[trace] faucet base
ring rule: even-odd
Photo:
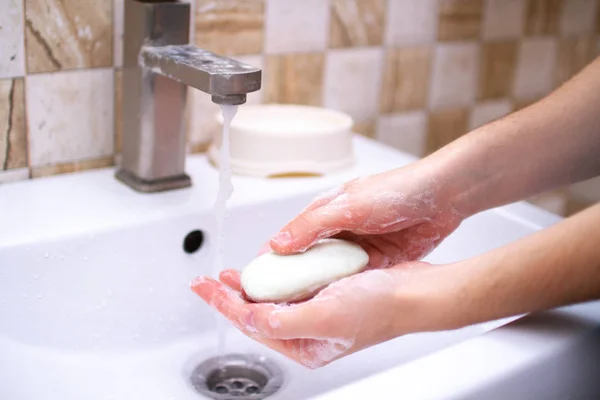
[[[176,176],[162,179],[152,180],[144,180],[137,177],[127,170],[121,168],[116,172],[115,177],[120,181],[138,192],[149,193],[159,192],[183,188],[190,187],[191,185],[191,178],[186,174]]]

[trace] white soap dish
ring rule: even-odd
[[[264,105],[243,105],[239,107],[230,129],[230,148],[232,172],[236,174],[263,177],[287,175],[322,175],[346,168],[355,163],[352,145],[352,134],[353,119],[345,113],[324,108],[296,105],[266,104]],[[220,114],[216,116],[219,128],[208,153],[210,160],[218,166],[223,118]]]

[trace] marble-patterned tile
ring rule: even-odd
[[[267,0],[265,35],[265,51],[269,54],[299,52],[314,52],[326,50],[329,36],[329,24],[331,11],[330,0]]]
[[[520,37],[523,32],[525,24],[525,12],[526,0],[486,0],[485,5],[483,29],[483,38],[487,40],[496,39],[515,39]]]
[[[68,173],[79,172],[94,169],[105,168],[114,165],[114,160],[113,155],[99,158],[82,160],[72,162],[49,165],[35,166],[31,168],[31,178],[37,178]]]
[[[388,50],[385,58],[384,73],[380,105],[380,111],[383,113],[389,113],[424,108],[427,104],[433,49],[429,46],[420,46],[418,47],[405,47]]]
[[[560,85],[572,77],[585,67],[595,56],[595,42],[592,36],[572,36],[559,39],[559,46],[556,70],[555,86]]]
[[[205,49],[223,55],[257,54],[263,51],[265,17],[265,0],[197,0],[195,12],[195,44]]]
[[[474,42],[457,42],[443,44],[436,47],[433,66],[433,71],[429,101],[430,107],[434,109],[449,107],[457,107],[471,104],[475,99],[477,87],[479,66],[479,45]]]
[[[437,32],[438,8],[438,0],[389,0],[388,13],[386,26],[385,43],[390,46],[415,45],[415,44],[434,43]]]
[[[89,69],[47,74],[39,74],[28,76],[26,83],[26,97],[29,134],[29,152],[30,166],[35,167],[91,159],[113,156],[114,148],[114,74],[112,69]]]
[[[512,112],[513,105],[509,99],[501,99],[497,100],[490,100],[479,103],[472,109],[469,122],[469,131],[479,127],[505,116]]]
[[[24,82],[23,78],[0,80],[0,171],[28,167],[27,146],[27,135],[25,117],[25,103]]]
[[[563,0],[527,0],[526,9],[525,29],[526,35],[535,36],[554,35],[558,33],[559,27],[559,21],[563,4]]]
[[[345,112],[352,116],[355,120],[360,121],[372,119],[377,117],[380,92],[382,82],[383,48],[356,48],[345,50],[332,50],[327,53],[327,60],[325,68],[324,87],[323,92],[324,106]]]
[[[108,67],[113,65],[113,1],[46,0],[25,0],[25,20],[27,69],[29,73],[36,73],[72,69],[96,67]]]
[[[266,55],[265,68],[265,75],[263,79],[264,101],[268,103],[301,104],[318,106],[322,105],[322,96],[325,58],[324,53],[291,53],[293,54]]]
[[[29,168],[19,168],[17,169],[4,170],[4,171],[0,170],[0,184],[8,183],[18,181],[25,180],[30,177],[30,172]]]
[[[114,66],[119,67],[119,68],[123,66],[123,46],[124,24],[124,0],[113,0],[113,56]]]
[[[376,121],[373,119],[363,121],[355,121],[353,127],[353,132],[357,133],[363,136],[370,138],[375,138],[376,132]]]
[[[517,41],[495,41],[483,43],[482,49],[481,62],[479,76],[478,99],[488,99],[508,96],[510,94],[516,68],[518,49],[518,45]]]
[[[468,127],[469,113],[467,108],[450,108],[447,109],[430,112],[428,118],[427,148],[427,153],[431,153],[439,149],[457,139],[468,132]]]
[[[475,39],[479,38],[481,30],[483,15],[483,0],[440,0],[439,8],[438,39],[442,41],[450,41],[466,39]]]
[[[25,75],[24,54],[24,39],[23,16],[23,0],[5,0],[0,13],[0,47],[1,51],[0,58],[0,79],[14,77],[21,77]]]
[[[567,35],[591,33],[594,31],[598,7],[598,0],[566,0],[563,4],[563,8],[559,25],[561,35],[565,36]]]
[[[547,94],[551,91],[554,85],[554,74],[558,48],[557,39],[553,38],[540,37],[524,39],[520,45],[514,83],[513,94],[516,98],[522,99],[533,98],[538,98]]]
[[[427,137],[427,116],[423,110],[404,113],[379,116],[377,129],[376,138],[383,143],[418,157],[425,156]]]
[[[381,45],[383,41],[387,0],[332,0],[332,5],[329,42],[331,48],[337,48]]]

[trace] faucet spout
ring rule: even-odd
[[[169,45],[167,46],[146,46],[142,47],[139,60],[140,66],[144,67],[155,73],[174,80],[187,86],[191,86],[212,96],[213,102],[219,104],[236,105],[245,103],[247,93],[259,90],[261,86],[261,69],[229,58],[220,56],[192,45]]]

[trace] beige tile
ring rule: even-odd
[[[24,56],[24,40],[23,17],[23,0],[4,0],[0,14],[0,79],[12,77],[20,77],[25,75]]]
[[[595,45],[593,38],[588,36],[577,37],[576,35],[571,37],[563,38],[559,39],[559,47],[556,71],[555,85],[560,85],[583,69],[594,57]]]
[[[112,69],[94,69],[34,75],[28,77],[26,83],[26,96],[29,136],[30,166],[39,166],[68,163],[74,161],[100,158],[114,155],[114,82]]]
[[[30,172],[28,168],[18,168],[20,169],[15,169],[0,171],[0,184],[13,182],[28,179],[30,176]]]
[[[431,68],[432,56],[432,48],[428,46],[421,46],[419,47],[407,47],[388,50],[385,59],[384,73],[380,105],[380,111],[383,113],[389,113],[422,108],[426,108]]]
[[[381,84],[382,80],[383,52],[382,48],[357,48],[346,50],[333,50],[328,52],[325,68],[324,87],[324,106],[348,113],[357,121],[373,119],[377,116]]]
[[[518,49],[517,41],[501,41],[497,42],[488,42],[483,44],[479,76],[478,99],[488,99],[508,96],[510,94],[512,85],[514,79]]]
[[[262,52],[264,39],[265,0],[197,0],[195,14],[195,43],[202,48],[223,55],[255,54]]]
[[[27,155],[27,135],[25,119],[25,108],[24,85],[23,77],[16,79],[12,79],[0,80],[0,170],[23,168],[28,166]]]
[[[500,100],[490,100],[476,104],[476,106],[472,109],[469,122],[469,131],[479,127],[505,116],[512,112],[513,105],[509,99],[502,99]]]
[[[37,178],[61,174],[77,172],[94,169],[105,168],[114,165],[113,156],[108,156],[94,159],[82,160],[73,162],[42,166],[32,167],[31,170],[31,178]]]
[[[96,67],[108,67],[113,65],[113,48],[112,1],[49,0],[25,0],[25,15],[27,70],[34,73],[47,72],[70,69]]]
[[[330,47],[335,48],[382,45],[383,40],[383,36],[385,24],[386,0],[332,0],[332,7],[330,29]]]
[[[519,50],[513,93],[515,97],[521,99],[538,98],[547,94],[552,90],[554,81],[554,74],[558,47],[556,39],[550,38],[530,38],[522,41]]]
[[[124,0],[113,0],[113,59],[115,67],[122,67],[123,63],[123,45],[124,23]]]
[[[470,104],[475,100],[478,79],[479,63],[479,44],[468,42],[466,43],[449,43],[436,46],[433,67],[433,71],[429,102],[430,106],[435,109],[446,107],[456,107]]]
[[[563,4],[563,8],[559,25],[561,35],[567,35],[589,33],[594,32],[594,26],[598,9],[598,4],[597,0],[566,0]]]
[[[446,145],[460,137],[466,133],[468,129],[468,108],[454,108],[435,111],[430,113],[428,119],[427,148],[427,152],[431,153]]]
[[[563,0],[527,0],[526,9],[526,16],[525,29],[526,35],[532,36],[553,35],[558,33],[560,16],[562,8]]]
[[[437,34],[438,5],[437,0],[389,0],[386,28],[385,41],[387,45],[395,46],[421,44],[434,42]]]
[[[266,103],[277,103],[300,104],[320,106],[322,103],[322,93],[324,70],[324,53],[294,53],[296,54],[274,55],[266,56],[265,75],[266,80],[263,79],[264,92],[263,96]]]
[[[444,41],[448,41],[466,39],[475,39],[479,38],[481,30],[483,13],[483,0],[440,0],[439,8],[438,39]]]
[[[357,133],[363,136],[371,138],[375,138],[376,132],[376,120],[368,120],[366,121],[361,121],[355,122],[353,128],[353,132]]]
[[[425,156],[425,151],[427,139],[427,117],[424,111],[415,111],[413,112],[381,116],[378,121],[377,132],[376,138],[383,143],[418,157]]]
[[[508,39],[520,37],[523,33],[525,21],[525,0],[485,0],[485,6],[483,28],[483,38],[488,40],[491,39]]]
[[[322,51],[326,49],[329,35],[330,5],[330,0],[267,0],[265,43],[265,49],[267,53],[311,52]]]

